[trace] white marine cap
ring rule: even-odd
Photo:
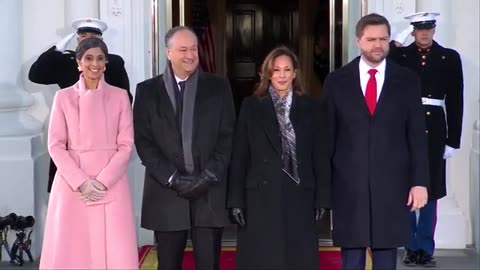
[[[77,30],[77,33],[86,32],[94,32],[99,34],[102,35],[104,31],[106,31],[108,27],[106,23],[103,21],[98,19],[92,18],[82,18],[84,19],[79,19],[72,22],[72,27]]]
[[[436,12],[419,12],[408,15],[404,18],[410,20],[410,24],[414,26],[414,28],[419,29],[430,29],[435,27],[436,26],[436,22],[435,17],[440,15],[440,13]]]

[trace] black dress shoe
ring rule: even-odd
[[[436,267],[436,262],[435,258],[431,255],[422,250],[419,251],[418,264],[424,267]]]
[[[416,266],[418,263],[418,256],[417,252],[406,249],[403,260],[403,263],[405,266],[412,267]]]

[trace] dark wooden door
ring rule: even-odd
[[[266,0],[262,1],[242,0],[232,0],[227,3],[226,33],[227,43],[227,75],[230,80],[234,95],[235,103],[238,112],[242,99],[252,94],[254,88],[259,79],[258,73],[262,64],[263,60],[270,50],[280,45],[286,45],[298,53],[298,1],[286,0],[280,0],[274,1]]]

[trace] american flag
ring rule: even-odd
[[[215,60],[214,42],[212,34],[210,22],[208,13],[207,0],[194,0],[192,6],[192,27],[199,39],[198,49],[199,51],[199,62],[201,67],[204,71],[213,73],[216,71]]]

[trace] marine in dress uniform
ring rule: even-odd
[[[76,31],[67,36],[55,45],[40,55],[38,59],[32,64],[28,74],[29,80],[35,83],[47,85],[56,84],[62,89],[74,85],[79,79],[80,73],[75,55],[75,51],[65,50],[68,44],[76,35],[78,44],[84,39],[93,36],[101,37],[103,33],[107,28],[107,24],[103,21],[91,18],[75,20],[71,25]],[[129,81],[127,73],[124,66],[124,61],[120,56],[113,54],[108,54],[107,59],[106,70],[104,74],[104,78],[106,82],[114,86],[127,90],[130,101],[131,103],[133,99],[129,89]],[[50,160],[48,191],[50,192],[56,170],[55,164]]]
[[[461,59],[459,55],[455,50],[443,47],[433,40],[436,27],[435,17],[440,13],[430,12],[420,12],[404,17],[410,20],[411,26],[397,35],[391,43],[391,49],[390,58],[398,63],[415,71],[421,79],[422,101],[424,106],[426,123],[426,131],[428,139],[430,175],[431,187],[429,191],[429,201],[425,207],[420,210],[418,220],[415,212],[411,212],[411,239],[406,251],[403,262],[408,266],[420,265],[428,267],[436,267],[436,262],[433,256],[435,246],[434,237],[437,215],[437,200],[446,196],[446,185],[445,166],[446,160],[453,155],[460,146],[463,110],[463,79]],[[416,40],[407,47],[400,47],[410,33]]]

